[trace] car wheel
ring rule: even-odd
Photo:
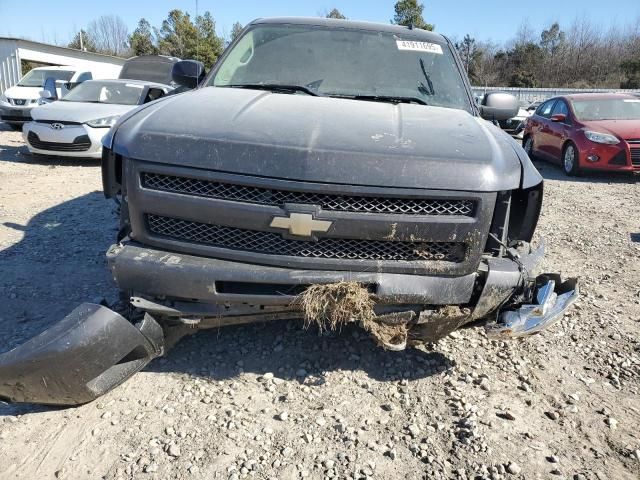
[[[534,159],[533,148],[533,140],[532,136],[528,136],[524,139],[523,144],[523,148],[529,157],[530,159]]]
[[[565,147],[563,151],[562,160],[562,164],[564,172],[569,176],[573,176],[578,175],[579,171],[578,151],[576,147],[573,143],[568,143]]]

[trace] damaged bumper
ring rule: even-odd
[[[552,325],[562,317],[564,313],[579,297],[579,289],[577,279],[572,279],[562,282],[558,275],[543,275],[537,278],[539,284],[534,295],[535,301],[530,304],[525,304],[515,310],[509,310],[501,312],[498,323],[490,324],[486,327],[487,336],[491,338],[515,338],[527,336],[538,333]]]
[[[136,326],[117,313],[101,305],[82,304],[54,326],[14,349],[0,355],[0,398],[10,401],[58,405],[76,405],[89,402],[106,393],[140,370],[164,351],[164,338],[162,329],[149,314]]]
[[[477,272],[459,277],[413,275],[367,272],[301,270],[249,264],[158,250],[130,241],[110,247],[107,257],[112,274],[121,289],[137,292],[132,304],[141,310],[176,320],[181,318],[200,328],[215,327],[237,323],[284,318],[300,315],[292,306],[296,296],[311,285],[344,282],[358,282],[375,296],[377,315],[413,310],[420,321],[414,321],[426,338],[437,339],[470,322],[491,317],[496,311],[500,311],[499,322],[493,326],[505,336],[509,331],[515,336],[543,329],[563,313],[578,295],[576,280],[561,284],[558,277],[547,288],[529,289],[528,285],[539,285],[543,280],[530,277],[544,257],[544,244],[533,250],[527,246],[500,258],[484,258]],[[442,306],[462,306],[468,315],[443,316],[439,313]],[[537,293],[550,290],[556,294],[542,297]],[[525,327],[515,325],[525,316],[531,320],[521,321]],[[514,311],[512,306],[531,303]],[[534,318],[540,311],[544,319]],[[536,294],[543,300],[532,300]]]
[[[134,290],[140,296],[132,297],[132,305],[145,313],[143,319],[135,325],[116,312],[100,305],[82,304],[53,327],[12,350],[0,355],[0,400],[58,405],[77,405],[89,402],[106,393],[143,368],[192,327],[211,328],[227,325],[301,316],[293,301],[297,291],[303,291],[310,285],[355,282],[376,296],[375,322],[392,329],[402,323],[405,337],[381,343],[386,349],[399,350],[412,343],[437,340],[469,322],[488,317],[498,311],[498,321],[486,327],[490,338],[513,338],[536,333],[553,324],[578,297],[578,286],[575,278],[562,283],[558,275],[529,276],[543,257],[544,248],[512,254],[510,258],[485,258],[476,273],[459,277],[446,277],[358,272],[296,270],[245,264],[154,250],[133,243],[113,245],[107,255],[110,267],[120,288]],[[146,291],[138,292],[143,284]]]

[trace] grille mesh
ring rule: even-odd
[[[242,202],[279,206],[285,203],[311,204],[318,205],[324,210],[350,212],[419,215],[441,215],[474,216],[475,201],[465,199],[423,199],[353,196],[281,190],[250,186],[239,185],[168,175],[145,172],[142,175],[142,183],[145,188],[189,195]]]
[[[265,254],[328,259],[415,261],[423,260],[463,262],[465,254],[465,247],[464,243],[448,242],[403,242],[330,238],[322,238],[315,242],[286,239],[275,233],[207,224],[150,214],[146,216],[148,229],[154,234],[177,240],[203,244],[220,248],[239,250]]]
[[[640,166],[640,146],[634,146],[630,148],[630,150],[632,165],[636,166]]]

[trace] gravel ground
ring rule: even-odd
[[[581,277],[583,296],[564,320],[545,333],[521,342],[489,342],[480,327],[462,330],[433,346],[396,353],[382,351],[357,327],[322,336],[302,329],[299,322],[278,322],[203,332],[182,341],[167,357],[155,361],[123,385],[91,404],[69,409],[0,404],[0,478],[47,479],[351,478],[632,479],[640,478],[640,221],[639,177],[593,176],[568,180],[555,165],[538,164],[547,181],[544,212],[538,233],[548,241],[547,269]],[[117,231],[113,204],[101,198],[99,163],[31,157],[17,133],[0,128],[0,351],[7,350],[53,324],[81,302],[103,297],[113,301],[117,294],[105,268],[104,253]]]

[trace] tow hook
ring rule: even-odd
[[[164,353],[164,333],[162,328],[148,313],[136,326],[119,314],[101,305],[85,303],[79,306],[62,320],[47,330],[10,351],[0,355],[0,398],[13,402],[24,402],[54,405],[77,405],[89,402],[106,393],[120,384],[147,365],[150,361]]]
[[[537,288],[534,294],[535,301],[529,304],[525,304],[514,310],[506,310],[501,312],[497,323],[487,324],[486,329],[487,337],[495,339],[503,339],[524,337],[538,333],[552,325],[562,318],[565,311],[576,301],[579,296],[578,280],[574,277],[563,282],[558,274],[544,274],[536,279]]]

